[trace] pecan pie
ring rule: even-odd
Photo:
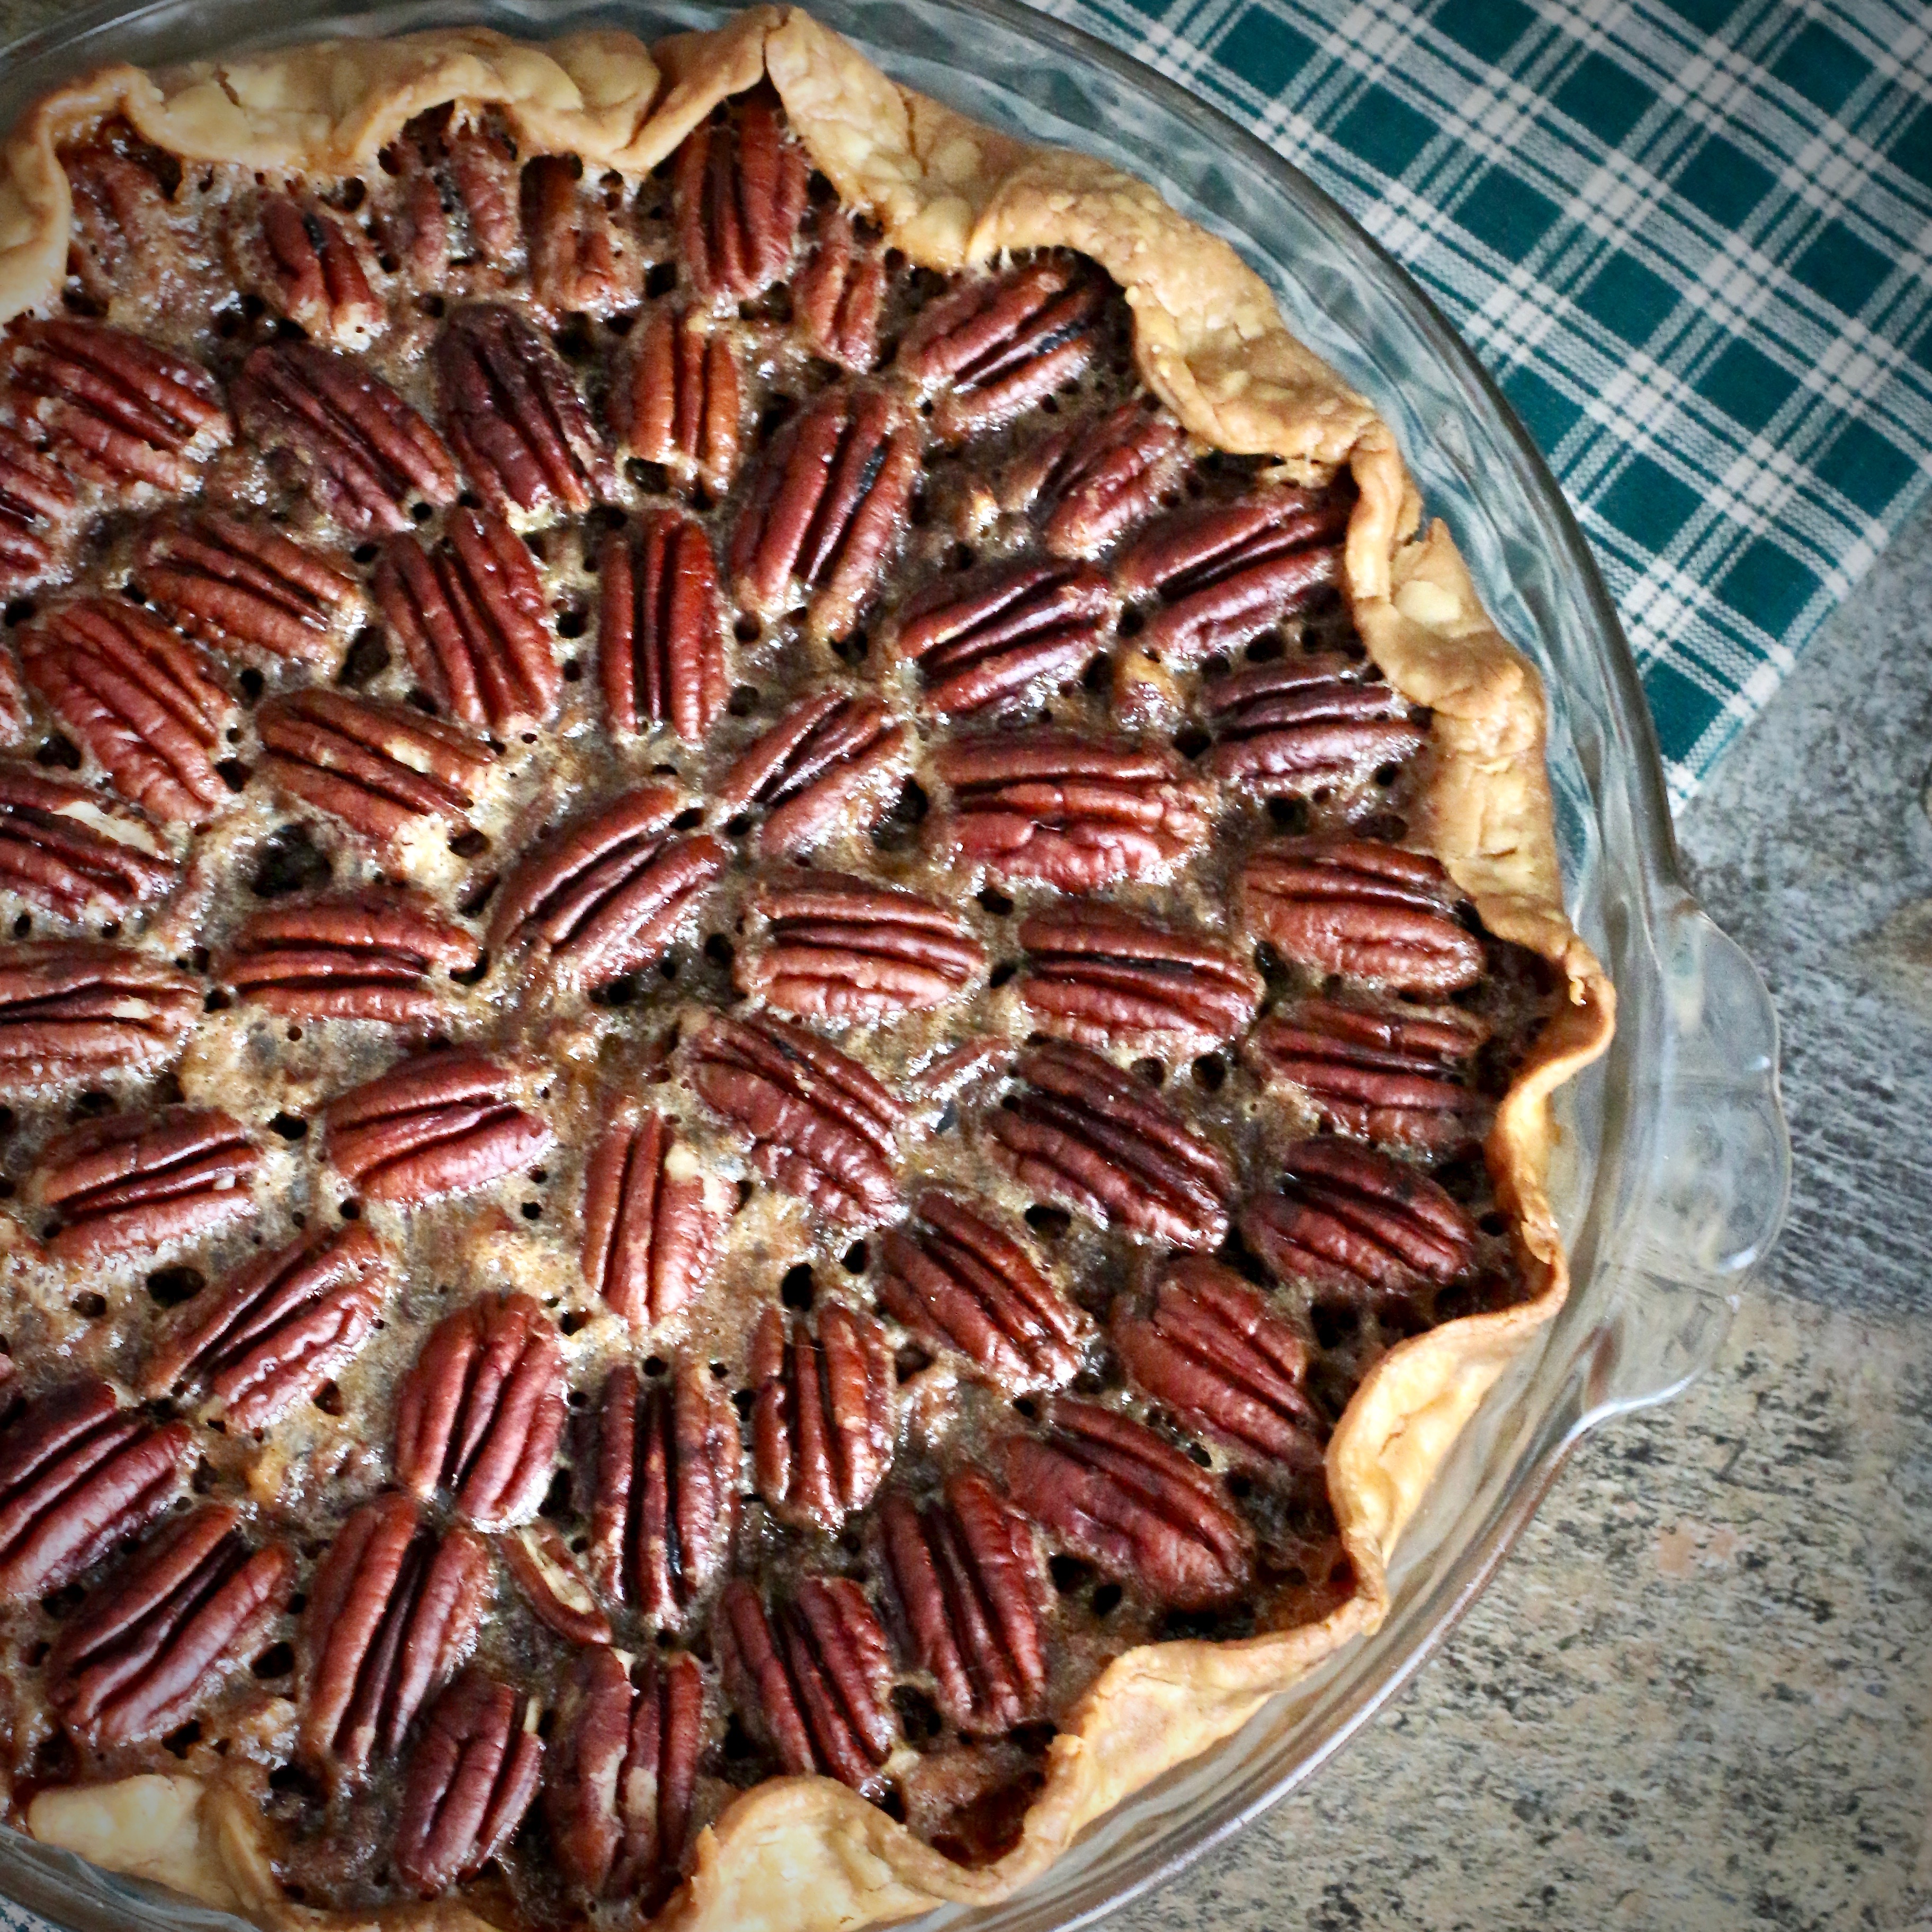
[[[1375,413],[1295,340],[1238,256],[1107,166],[995,134],[899,88],[802,13],[768,8],[652,48],[615,32],[526,47],[478,30],[329,44],[157,74],[113,67],[40,104],[4,152],[15,218],[0,255],[0,1807],[15,1828],[274,1925],[845,1927],[1006,1894],[1124,1795],[1218,1738],[1385,1611],[1388,1554],[1455,1431],[1566,1284],[1546,1186],[1551,1090],[1604,1046],[1611,991],[1563,914],[1535,677],[1496,631]]]

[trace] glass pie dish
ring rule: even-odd
[[[1550,754],[1576,923],[1607,961],[1624,996],[1626,1028],[1611,1060],[1564,1098],[1564,1140],[1554,1188],[1576,1259],[1576,1289],[1561,1320],[1486,1406],[1412,1528],[1394,1576],[1395,1611],[1381,1637],[1334,1660],[1222,1748],[1177,1772],[1113,1814],[1046,1881],[983,1920],[1002,1924],[1078,1923],[1186,1857],[1310,1768],[1406,1673],[1486,1576],[1580,1430],[1600,1416],[1668,1392],[1705,1361],[1722,1331],[1723,1290],[1774,1232],[1784,1190],[1771,1024],[1761,988],[1676,886],[1658,770],[1634,680],[1600,588],[1550,482],[1478,373],[1417,294],[1340,215],[1259,148],[1112,57],[1054,29],[982,8],[861,6],[838,10],[834,22],[896,75],[983,120],[1111,159],[1156,182],[1185,213],[1235,242],[1269,280],[1298,332],[1380,404],[1415,460],[1428,498],[1450,519],[1503,626],[1531,650],[1555,696]],[[17,51],[8,80],[15,113],[55,80],[111,58],[154,65],[258,44],[237,8],[103,14]],[[479,9],[475,6],[278,17],[278,38],[381,32],[474,21],[520,33],[613,22],[649,34],[712,22],[705,11]],[[13,1844],[1,1876],[18,1898],[76,1924],[185,1923],[167,1909],[136,1906],[109,1880]]]

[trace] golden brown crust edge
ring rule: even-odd
[[[796,9],[758,8],[712,33],[678,36],[652,47],[615,32],[572,36],[538,49],[480,28],[316,45],[151,76],[128,66],[106,69],[42,101],[8,140],[0,178],[0,318],[52,304],[63,278],[70,207],[56,145],[107,114],[124,113],[146,139],[184,156],[298,172],[363,166],[415,113],[448,100],[501,108],[526,141],[632,171],[654,166],[718,100],[769,74],[816,164],[914,260],[944,272],[1012,249],[1066,245],[1093,256],[1126,292],[1140,373],[1190,432],[1230,452],[1274,454],[1306,471],[1352,466],[1361,494],[1347,538],[1346,574],[1362,637],[1389,682],[1436,715],[1422,835],[1495,932],[1534,949],[1563,973],[1570,994],[1501,1106],[1486,1151],[1501,1201],[1516,1216],[1533,1298],[1508,1311],[1459,1319],[1391,1350],[1364,1381],[1329,1448],[1330,1492],[1360,1584],[1354,1598],[1321,1623],[1236,1642],[1147,1646],[1117,1659],[1069,1716],[1018,1845],[991,1867],[961,1868],[841,1785],[821,1778],[776,1780],[745,1796],[700,1838],[693,1874],[657,1922],[668,1932],[781,1924],[812,1932],[909,1916],[942,1902],[991,1903],[1046,1868],[1087,1824],[1165,1770],[1218,1741],[1386,1612],[1386,1566],[1396,1538],[1462,1425],[1509,1360],[1563,1300],[1565,1260],[1544,1187],[1554,1134],[1549,1095],[1608,1044],[1615,1002],[1606,978],[1564,914],[1544,752],[1544,698],[1534,672],[1489,621],[1444,526],[1414,538],[1420,507],[1391,436],[1370,408],[1286,329],[1268,288],[1228,247],[1167,207],[1153,188],[1090,157],[1028,146],[897,86],[848,44]],[[184,1778],[41,1793],[28,1814],[36,1836],[273,1925],[347,1926],[358,1915],[318,1913],[283,1900],[253,1811]],[[483,1923],[463,1906],[446,1904],[382,1912],[380,1922],[470,1932]]]

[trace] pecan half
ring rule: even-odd
[[[539,1520],[500,1534],[495,1540],[499,1554],[521,1588],[532,1611],[542,1623],[574,1645],[608,1645],[614,1639],[610,1622],[591,1591],[567,1540],[552,1524]]]
[[[1242,1237],[1270,1270],[1282,1279],[1306,1281],[1323,1294],[1348,1301],[1404,1298],[1454,1281],[1474,1262],[1478,1233],[1469,1215],[1438,1184],[1415,1167],[1351,1142],[1324,1138],[1299,1142],[1283,1157],[1282,1189],[1249,1201],[1239,1216]]]
[[[1024,1186],[1135,1234],[1192,1250],[1216,1247],[1228,1232],[1227,1198],[1234,1187],[1234,1171],[1228,1156],[1144,1087],[1088,1048],[1054,1042],[1030,1048],[1014,1064],[1018,1088],[981,1118],[991,1151]]]
[[[1016,991],[1036,1025],[1096,1048],[1129,1047],[1143,1042],[1179,1049],[1200,1048],[1228,1041],[1249,1026],[1265,988],[1262,976],[1230,947],[1205,938],[1156,924],[1103,903],[1079,902],[1030,916],[1020,926],[1019,939],[1028,956]]]
[[[724,496],[734,480],[742,448],[746,390],[738,354],[730,334],[690,310],[659,308],[640,330],[613,387],[610,410],[623,454],[664,466],[680,488],[689,491],[700,485],[715,499]]]
[[[8,344],[12,414],[17,425],[34,441],[43,440],[62,470],[133,499],[154,491],[184,494],[194,489],[208,457],[232,440],[232,428],[218,385],[206,368],[128,332],[95,322],[64,318],[14,323]]]
[[[293,1552],[279,1543],[251,1550],[241,1533],[238,1510],[208,1504],[158,1531],[132,1557],[94,1588],[61,1630],[46,1659],[46,1699],[70,1736],[85,1748],[105,1751],[166,1733],[187,1720],[220,1689],[224,1681],[246,1667],[252,1648],[289,1600],[297,1566]]]
[[[787,273],[806,204],[808,165],[804,151],[788,130],[775,90],[762,85],[732,101],[687,136],[673,160],[673,193],[680,250],[694,286],[704,299],[745,300],[759,294]]]
[[[373,579],[374,601],[390,631],[401,643],[416,676],[441,711],[465,723],[503,733],[518,723],[544,723],[555,713],[562,687],[542,582],[528,547],[502,518],[462,510],[450,516],[443,539],[431,546],[404,536],[391,539]]]
[[[1070,261],[1040,260],[998,277],[976,278],[929,304],[919,314],[900,345],[894,367],[923,388],[943,388],[931,418],[934,433],[948,442],[960,441],[1000,428],[1081,374],[1101,353],[1107,284]]]
[[[184,260],[183,224],[156,170],[133,144],[117,142],[111,137],[81,147],[62,146],[58,157],[71,193],[72,220],[67,267],[99,312],[166,313],[170,301],[180,302],[189,270]]]
[[[1427,734],[1406,700],[1384,682],[1364,681],[1344,658],[1330,656],[1289,658],[1254,666],[1208,684],[1201,700],[1216,740],[1202,762],[1209,772],[1264,794],[1300,794],[1364,783],[1380,769],[1400,763],[1420,748]]]
[[[153,604],[178,627],[221,650],[260,652],[304,664],[325,664],[334,657],[360,612],[362,599],[357,581],[322,556],[292,542],[271,525],[254,524],[225,512],[212,512],[188,523],[150,525],[136,546],[136,568],[141,588]]]
[[[923,1338],[957,1349],[1012,1392],[1064,1384],[1078,1371],[1094,1331],[1091,1322],[1058,1291],[1026,1246],[991,1219],[956,1196],[929,1189],[914,1202],[916,1221],[883,1234],[875,1288],[884,1312]]]
[[[1149,515],[1176,490],[1188,466],[1186,440],[1178,424],[1163,412],[1153,414],[1144,403],[1133,401],[1078,427],[1056,431],[1008,476],[1002,497],[1010,507],[1029,508],[1042,524],[1044,546],[1054,556],[1070,558],[1094,557]]]
[[[758,838],[758,850],[766,857],[781,856],[823,842],[843,830],[865,829],[885,815],[911,762],[914,746],[904,726],[892,722],[880,700],[827,691],[802,699],[737,759],[713,788],[714,805],[728,818],[762,806],[767,814]]]
[[[435,348],[439,400],[452,446],[472,481],[499,512],[557,510],[576,515],[610,493],[614,484],[609,454],[567,366],[556,350],[515,310],[496,304],[460,309],[446,323]]]
[[[385,220],[385,237],[403,272],[418,287],[439,294],[476,279],[514,276],[526,265],[519,211],[519,170],[514,145],[507,130],[484,119],[459,124],[448,109],[416,117],[382,158],[386,171],[393,163],[400,183],[398,202]]]
[[[1295,962],[1316,970],[1368,980],[1399,992],[1438,999],[1476,983],[1484,969],[1484,946],[1454,916],[1457,895],[1440,863],[1430,856],[1366,840],[1317,837],[1280,841],[1251,853],[1240,875],[1240,897],[1247,926]]]
[[[189,1426],[178,1420],[153,1428],[137,1415],[122,1412],[112,1388],[102,1380],[69,1383],[26,1403],[0,1431],[0,1603],[42,1596],[73,1581],[104,1554],[159,1516],[184,1490],[194,1448]]]
[[[668,836],[682,801],[669,785],[648,784],[631,792],[544,846],[514,875],[500,896],[490,931],[494,949],[526,940],[538,950],[558,985],[573,988],[590,988],[656,965],[693,921],[703,894],[728,863],[728,850],[711,835]]]
[[[939,849],[1003,880],[1036,880],[1069,892],[1087,892],[1128,880],[1152,880],[1166,877],[1200,845],[1209,830],[1204,791],[1174,753],[1163,748],[1138,748],[1123,741],[1087,739],[1054,728],[1035,728],[947,743],[936,754],[937,769],[952,792],[952,809],[933,820]]]
[[[736,1417],[727,1390],[694,1361],[681,1361],[669,1377],[645,1384],[628,1365],[612,1370],[601,1397],[590,1560],[594,1579],[610,1598],[633,1607],[646,1622],[661,1630],[675,1629],[722,1576],[728,1563],[736,1514],[742,1453]]]
[[[766,1306],[753,1336],[749,1371],[756,1394],[752,1419],[755,1486],[759,1496],[779,1519],[797,1527],[835,1530],[874,1496],[893,1459],[896,1433],[892,1351],[882,1327],[870,1316],[834,1303],[825,1306],[814,1329],[802,1321],[789,1323],[778,1307]]]
[[[704,1738],[703,1675],[694,1657],[680,1652],[645,1663],[641,1683],[634,1686],[622,1659],[608,1649],[596,1649],[578,1658],[561,1702],[544,1777],[544,1810],[552,1852],[566,1880],[593,1898],[636,1898],[647,1912],[658,1904],[682,1861],[690,1832],[692,1802]]]
[[[1040,1715],[1048,1685],[1043,1619],[1045,1582],[1029,1525],[980,1471],[965,1468],[949,1478],[944,1502],[920,1508],[901,1492],[889,1495],[880,1507],[880,1522],[886,1566],[919,1665],[932,1674],[940,1712],[967,1733],[1001,1733]]]
[[[264,450],[283,453],[295,464],[321,504],[346,530],[358,535],[407,530],[416,506],[447,507],[459,490],[455,466],[440,436],[422,415],[358,362],[307,343],[278,342],[253,351],[232,387],[236,409],[242,426]]]
[[[703,525],[674,510],[646,510],[634,533],[614,532],[604,539],[600,557],[599,670],[608,717],[614,730],[632,734],[667,724],[687,743],[700,744],[725,705],[727,695],[724,616],[710,539]]]
[[[674,1123],[655,1113],[620,1109],[608,1123],[586,1163],[581,1266],[585,1281],[620,1318],[638,1330],[646,1330],[683,1309],[702,1288],[716,1261],[729,1208],[728,1193],[678,1138]]]
[[[1306,604],[1317,590],[1340,580],[1341,544],[1350,509],[1348,502],[1284,485],[1232,505],[1186,508],[1148,529],[1119,560],[1118,580],[1129,596],[1160,596],[1161,606],[1151,613],[1138,642],[1172,667],[1196,664],[1212,654],[1231,652]]]
[[[12,1095],[62,1088],[100,1078],[149,1075],[175,1059],[188,1029],[202,1009],[202,993],[198,980],[138,952],[106,944],[58,940],[0,947],[0,1091]]]
[[[837,1222],[861,1223],[883,1217],[898,1198],[895,1166],[905,1110],[891,1090],[863,1066],[805,1029],[766,1016],[746,1022],[713,1013],[691,1045],[692,1081],[700,1098],[751,1141],[751,1164],[780,1187]]]
[[[177,881],[178,869],[161,848],[153,831],[142,818],[86,785],[46,775],[30,764],[0,761],[0,886],[46,913],[74,921],[90,915],[118,920],[170,893]]]
[[[900,537],[920,466],[920,437],[916,420],[901,401],[869,384],[850,383],[825,389],[779,430],[768,448],[733,535],[728,562],[741,604],[764,616],[776,616],[806,596],[806,629],[814,638],[838,640],[850,634],[874,590],[887,554]]]
[[[1301,1089],[1326,1127],[1385,1144],[1442,1153],[1466,1146],[1480,1137],[1489,1111],[1484,1101],[1466,1084],[1469,1060],[1483,1042],[1480,1024],[1449,1008],[1437,1014],[1368,1009],[1309,998],[1262,1022],[1243,1046],[1243,1057],[1257,1074]]]
[[[344,897],[263,908],[246,919],[218,965],[218,976],[244,1000],[289,1017],[356,1018],[398,1025],[428,1024],[445,1011],[441,976],[456,977],[473,971],[482,958],[480,943],[471,932],[414,896],[377,890]]]
[[[232,1430],[251,1430],[267,1428],[305,1396],[312,1396],[358,1354],[370,1336],[392,1280],[389,1260],[375,1238],[358,1222],[319,1239],[302,1238],[249,1262],[203,1289],[180,1310],[146,1365],[142,1388],[152,1399],[204,1390]]]
[[[635,306],[641,290],[644,264],[635,238],[621,217],[624,190],[621,176],[608,172],[598,177],[571,155],[543,155],[529,161],[523,171],[520,199],[533,291],[537,301],[556,314],[580,314],[603,317]]]
[[[885,284],[885,267],[877,250],[858,239],[851,216],[842,208],[828,208],[820,212],[814,224],[812,248],[805,263],[792,280],[794,316],[816,352],[858,374],[870,371],[879,358],[878,323]]]
[[[1218,1439],[1241,1456],[1312,1468],[1319,1466],[1328,1429],[1303,1389],[1310,1349],[1301,1333],[1232,1270],[1203,1256],[1183,1256],[1168,1264],[1148,1313],[1135,1313],[1124,1300],[1117,1304],[1109,1334],[1124,1368],[1142,1391],[1166,1407],[1184,1428]]]
[[[238,1121],[223,1112],[168,1106],[151,1113],[113,1115],[85,1123],[48,1144],[32,1180],[32,1193],[58,1216],[59,1225],[46,1242],[51,1252],[63,1260],[82,1263],[107,1262],[213,1230],[254,1210],[249,1184],[260,1157]]]
[[[1240,1595],[1250,1576],[1254,1538],[1246,1523],[1232,1509],[1216,1478],[1138,1421],[1093,1405],[1060,1397],[1051,1405],[1043,1436],[1009,1438],[1004,1460],[1012,1501],[1070,1550],[1110,1574],[1180,1609],[1203,1608]]]
[[[300,1737],[304,1756],[350,1778],[360,1778],[373,1761],[395,1757],[423,1703],[446,1682],[471,1652],[493,1592],[488,1549],[479,1537],[461,1528],[437,1532],[408,1497],[390,1492],[361,1506],[349,1516],[316,1568],[300,1629],[304,1696]]]
[[[1102,650],[1114,603],[1105,576],[1089,566],[1023,560],[994,566],[959,578],[940,580],[910,600],[902,613],[896,641],[901,655],[918,663],[924,680],[922,708],[944,716],[970,716],[1021,708],[1049,690],[1077,682],[1089,663]]]
[[[21,659],[26,677],[62,724],[106,770],[116,790],[163,821],[203,826],[232,795],[216,764],[226,750],[225,733],[237,717],[232,700],[214,675],[214,667],[199,647],[140,608],[120,598],[92,598],[64,605],[34,625],[20,640]]]
[[[425,1898],[476,1875],[514,1834],[536,1796],[542,1776],[544,1744],[536,1730],[541,1706],[472,1667],[457,1678],[432,1706],[404,1775],[394,1852],[394,1867],[402,1881]]]
[[[375,840],[393,842],[424,819],[436,819],[465,832],[482,782],[496,760],[482,737],[464,728],[424,716],[413,707],[313,687],[265,702],[256,712],[256,725],[265,750],[264,769],[279,787]]]
[[[64,555],[70,533],[68,526],[76,502],[73,486],[57,463],[40,452],[32,442],[13,429],[0,424],[0,588],[10,596],[35,586],[54,573]]]
[[[851,1580],[808,1575],[800,1580],[790,1600],[768,1610],[755,1583],[740,1577],[727,1586],[713,1628],[728,1687],[748,1717],[766,1736],[785,1772],[796,1775],[826,1774],[872,1798],[884,1795],[879,1771],[898,1740],[889,1701],[892,1672],[884,1633],[862,1588]]]
[[[560,1339],[554,1325],[530,1296],[487,1295],[437,1324],[397,1392],[394,1461],[403,1487],[424,1499],[446,1488],[460,1513],[484,1530],[507,1528],[534,1515],[547,1490],[565,1416],[564,1374]]]
[[[335,1098],[323,1110],[329,1160],[358,1195],[410,1208],[484,1186],[530,1164],[554,1143],[554,1136],[548,1124],[519,1107],[508,1096],[514,1078],[511,1069],[479,1051],[461,1049],[418,1054]]]
[[[239,206],[230,236],[230,251],[240,286],[299,326],[308,338],[353,353],[364,351],[388,328],[388,314],[370,284],[376,263],[356,223],[343,220],[311,198],[271,191]]]
[[[740,989],[782,1012],[798,1016],[861,1022],[886,1020],[904,1012],[931,1008],[956,999],[986,967],[986,953],[964,920],[916,893],[838,874],[806,872],[761,884],[753,895],[750,908],[764,925],[754,943],[736,955],[735,978]]]

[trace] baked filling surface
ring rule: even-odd
[[[655,48],[611,34],[527,48],[478,31],[316,46],[157,76],[111,68],[42,104],[7,150],[0,338],[0,1794],[16,1826],[263,1922],[489,1924],[851,1924],[1010,1892],[1097,1815],[1380,1619],[1388,1550],[1460,1425],[1565,1286],[1545,1184],[1549,1092],[1607,1041],[1610,989],[1562,913],[1534,675],[1496,632],[1373,412],[1294,340],[1234,254],[1099,162],[1021,145],[901,90],[802,14],[766,9]]]

